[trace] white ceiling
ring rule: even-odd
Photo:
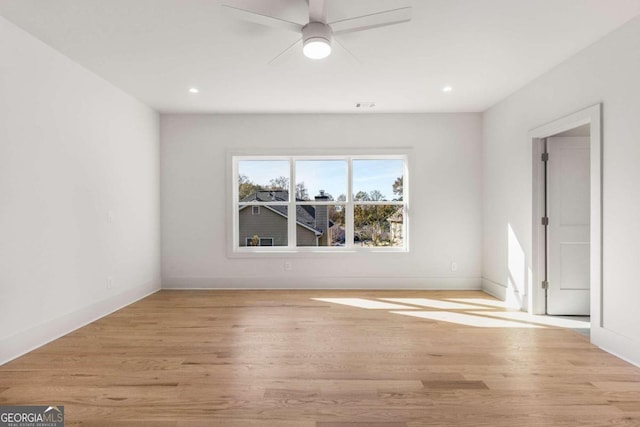
[[[0,14],[82,65],[161,112],[354,112],[356,102],[376,102],[375,112],[442,112],[482,111],[615,29],[640,13],[640,0],[328,0],[328,14],[331,21],[409,5],[413,6],[413,20],[409,23],[341,36],[340,41],[359,58],[359,63],[337,48],[327,60],[311,61],[297,51],[277,65],[267,65],[269,61],[299,37],[295,34],[236,20],[221,13],[221,0],[0,0]],[[302,0],[226,0],[228,4],[303,23],[307,22],[306,2]],[[441,90],[444,85],[453,85],[453,92],[443,94]],[[200,88],[198,95],[187,92],[191,85]]]

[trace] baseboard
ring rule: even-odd
[[[341,289],[406,290],[481,290],[481,278],[410,277],[306,277],[300,278],[264,277],[239,278],[235,277],[163,277],[162,289],[329,289],[336,290]]]
[[[482,284],[481,288],[484,292],[497,298],[505,302],[505,306],[509,308],[522,310],[526,311],[528,307],[527,295],[519,292],[518,290],[491,280],[486,278],[482,278]]]
[[[44,323],[0,340],[0,366],[88,324],[137,301],[160,290],[159,285],[152,283],[148,283],[95,303],[76,311],[48,321]]]
[[[600,327],[596,325],[591,325],[591,342],[605,351],[640,368],[640,342],[634,340],[609,329]]]
[[[501,284],[493,281],[486,278],[482,278],[482,283],[481,288],[484,292],[501,300],[504,301],[506,300],[507,292],[507,286]]]

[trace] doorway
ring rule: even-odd
[[[596,105],[533,130],[529,135],[533,147],[532,254],[532,281],[528,285],[528,311],[534,314],[575,315],[592,315],[592,324],[601,322],[601,302],[602,298],[601,267],[602,252],[601,247],[601,105]]]

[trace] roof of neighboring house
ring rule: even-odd
[[[322,235],[324,232],[316,227],[315,214],[315,207],[310,205],[298,205],[296,208],[296,221],[298,224],[310,229],[318,235]],[[288,191],[278,190],[260,190],[242,199],[241,202],[250,202],[254,201],[263,202],[268,202],[273,201],[280,202],[284,202],[288,201]],[[275,205],[266,205],[264,206],[274,211],[287,218],[287,206]],[[329,220],[329,228],[334,224]],[[296,201],[305,201],[305,200],[296,198]],[[244,209],[247,206],[242,206],[240,210]]]

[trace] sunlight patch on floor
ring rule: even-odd
[[[491,328],[544,328],[544,326],[493,318],[482,316],[487,313],[483,313],[480,316],[460,313],[443,311],[392,311],[391,313],[427,319],[436,321],[454,323],[467,326]]]
[[[326,302],[345,305],[355,307],[366,309],[415,309],[415,307],[410,307],[402,305],[379,301],[359,298],[312,298],[313,300]]]
[[[310,298],[313,300],[364,309],[383,310],[389,310],[389,313],[405,315],[440,322],[447,322],[466,326],[490,328],[565,328],[588,334],[590,327],[589,317],[575,317],[534,315],[521,311],[505,311],[505,302],[490,298],[475,297],[477,298],[444,298],[440,299],[416,298]]]
[[[447,298],[447,300],[470,304],[494,307],[503,309],[506,307],[505,302],[493,299],[475,298]]]
[[[492,312],[491,316],[499,317],[505,319],[539,324],[552,327],[579,329],[586,329],[590,328],[590,322],[588,321],[573,319],[569,319],[561,317],[534,315],[520,311],[510,311],[508,312]],[[482,312],[472,312],[469,314],[478,314],[482,315],[487,314]]]
[[[475,305],[472,305],[455,302],[422,298],[380,298],[381,300],[404,304],[446,310],[474,310],[489,309]]]

